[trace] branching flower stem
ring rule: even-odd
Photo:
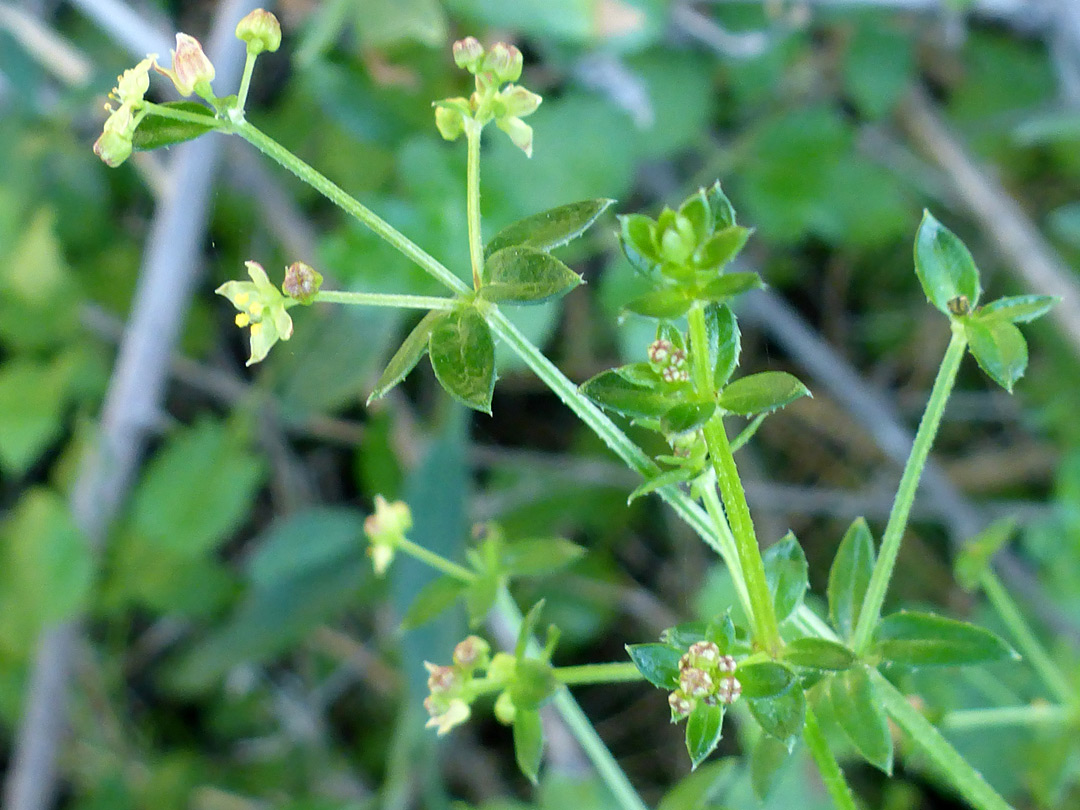
[[[472,119],[466,119],[465,126],[467,141],[467,218],[469,246],[474,289],[480,289],[483,269],[483,256],[481,222],[479,203],[480,195],[479,188],[481,125]]]
[[[472,571],[422,546],[404,538],[400,538],[395,544],[396,549],[424,563],[446,575],[465,583],[470,583],[476,580],[477,575]]]
[[[852,641],[853,650],[860,654],[865,653],[869,645],[872,633],[878,622],[917,490],[920,478],[936,435],[966,349],[967,341],[963,327],[954,323],[951,339],[940,367],[903,473],[882,540],[880,553],[869,583]]]

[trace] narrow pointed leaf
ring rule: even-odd
[[[509,543],[502,549],[500,564],[503,574],[512,577],[537,576],[549,574],[573,564],[585,554],[585,548],[563,538],[546,538],[524,539]]]
[[[529,216],[510,225],[498,232],[488,243],[484,250],[485,258],[505,248],[513,246],[525,246],[544,251],[549,251],[566,243],[579,236],[593,224],[596,220],[615,200],[602,198],[581,201],[560,206]]]
[[[662,428],[666,434],[683,434],[697,430],[707,423],[715,412],[717,406],[712,402],[685,402],[674,406],[662,417],[661,424]]]
[[[1024,295],[1020,296],[1004,297],[983,306],[975,315],[976,319],[983,321],[997,319],[1006,320],[1012,323],[1025,323],[1035,320],[1048,312],[1060,299],[1056,296],[1040,295]]]
[[[884,617],[874,631],[873,653],[888,662],[908,666],[957,666],[1011,659],[1017,654],[999,637],[986,629],[960,621],[932,614],[903,611]]]
[[[160,106],[207,117],[206,125],[163,117],[156,115],[146,115],[135,129],[132,139],[133,148],[137,151],[147,151],[172,145],[194,139],[214,128],[214,114],[202,104],[190,100],[164,103]]]
[[[717,180],[706,192],[706,196],[713,211],[714,223],[717,229],[730,227],[736,225],[736,215],[733,207],[721,188],[721,184]]]
[[[469,620],[470,627],[477,627],[485,620],[497,597],[500,581],[495,572],[486,572],[475,580],[467,584],[463,592],[464,600]]]
[[[656,290],[634,299],[627,303],[624,309],[635,314],[652,318],[674,319],[684,315],[689,309],[693,302],[683,289],[676,287],[669,287]]]
[[[427,313],[409,334],[391,358],[368,398],[367,404],[382,397],[403,380],[413,369],[427,351],[431,333],[437,324],[446,316],[446,312],[433,310]]]
[[[783,660],[790,665],[825,670],[844,670],[853,666],[857,660],[853,651],[841,644],[824,638],[806,637],[793,640],[785,645],[783,652]]]
[[[617,375],[632,384],[641,387],[652,389],[659,387],[662,381],[659,373],[648,362],[639,362],[626,365],[613,369]]]
[[[699,250],[695,257],[695,265],[702,269],[709,269],[720,268],[734,259],[743,248],[751,235],[752,230],[738,226],[731,226],[719,231],[709,238]],[[741,275],[756,275],[754,274],[737,274]]]
[[[883,706],[876,693],[865,666],[858,666],[833,677],[829,684],[829,695],[837,722],[846,736],[861,756],[888,775],[892,773],[894,745]]]
[[[996,382],[1011,393],[1015,384],[1025,372],[1028,361],[1027,345],[1023,336],[1014,324],[1004,319],[978,320],[972,319],[965,323],[965,329],[969,344],[969,349],[980,367]]]
[[[479,292],[480,297],[489,301],[514,304],[539,304],[564,294],[582,283],[582,278],[562,262],[546,253],[528,246],[512,246],[497,251],[486,260],[484,267],[485,282]]]
[[[699,290],[698,297],[703,300],[721,302],[735,296],[754,289],[760,289],[765,286],[760,276],[754,272],[739,272],[725,274],[711,281]]]
[[[671,691],[679,687],[679,663],[684,651],[670,644],[652,643],[626,645],[627,651],[635,665],[645,679],[658,688]]]
[[[655,224],[649,217],[639,214],[631,214],[619,217],[620,229],[619,236],[624,252],[632,266],[639,272],[648,275],[653,274],[662,262],[654,240]]]
[[[790,667],[775,661],[760,661],[739,666],[734,673],[742,687],[742,696],[749,698],[767,698],[782,694],[792,686],[796,679],[796,675]]]
[[[628,505],[637,499],[653,492],[665,486],[688,482],[698,476],[699,472],[689,468],[676,468],[659,474],[640,485],[628,496]]]
[[[467,587],[465,583],[448,576],[442,576],[426,584],[416,596],[402,620],[402,629],[411,630],[421,626],[450,608],[463,593]]]
[[[830,620],[843,639],[850,639],[858,620],[876,560],[874,541],[865,519],[860,517],[853,522],[845,534],[834,559],[829,575],[827,590]]]
[[[490,415],[495,378],[495,357],[494,342],[489,328],[481,315],[470,307],[448,313],[435,324],[429,339],[429,350],[432,366],[439,382],[450,395],[467,406]]]
[[[755,794],[760,801],[764,802],[775,783],[777,775],[783,766],[789,760],[790,752],[786,745],[773,737],[766,735],[761,735],[755,744],[750,756],[751,783]]]
[[[773,698],[748,699],[747,704],[752,715],[765,733],[781,741],[790,752],[801,735],[805,720],[806,703],[803,691],[796,686]]]
[[[534,784],[538,783],[539,768],[542,760],[544,744],[542,723],[540,713],[536,710],[518,708],[515,714],[513,725],[513,737],[516,762],[521,772]]]
[[[1010,540],[1016,529],[1016,524],[1013,519],[1007,518],[996,521],[977,535],[965,542],[954,563],[954,572],[958,582],[964,589],[971,591],[977,589],[980,582],[989,569],[992,559],[1003,546]]]
[[[939,222],[929,211],[925,212],[915,240],[915,262],[916,272],[928,300],[943,313],[950,315],[949,302],[961,296],[966,298],[970,307],[976,307],[981,290],[978,270],[970,253],[961,240]]]
[[[679,213],[690,222],[695,234],[700,238],[712,233],[714,226],[714,216],[704,189],[700,189],[685,200],[679,209]]]
[[[765,550],[762,556],[768,588],[773,599],[777,622],[782,622],[787,618],[801,605],[808,586],[808,564],[804,553],[793,533],[789,532],[785,537]]]
[[[809,396],[811,392],[796,378],[787,372],[767,371],[741,378],[732,382],[724,388],[717,403],[728,412],[743,415],[774,411],[804,396]]]
[[[705,310],[707,332],[709,343],[710,365],[713,369],[714,383],[718,391],[724,388],[738,364],[741,348],[741,335],[734,313],[727,304],[711,304]]]
[[[724,709],[721,705],[713,706],[699,700],[687,720],[686,727],[686,747],[691,760],[692,769],[696,769],[715,749],[721,738],[724,714]]]
[[[672,406],[670,395],[632,384],[613,371],[605,371],[581,385],[581,392],[604,408],[632,417],[662,417]]]

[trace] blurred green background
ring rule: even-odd
[[[459,613],[407,634],[397,626],[428,572],[402,560],[379,582],[365,557],[361,522],[377,492],[412,504],[417,542],[460,559],[474,521],[499,520],[511,537],[568,536],[590,552],[567,574],[520,589],[520,604],[547,598],[546,618],[564,629],[556,664],[624,660],[623,643],[645,641],[681,618],[712,615],[730,604],[728,580],[712,554],[653,499],[624,503],[636,482],[531,374],[503,356],[491,419],[448,404],[425,362],[394,395],[366,409],[364,399],[413,316],[323,305],[296,313],[296,335],[251,372],[231,308],[211,291],[254,258],[276,274],[297,258],[318,267],[337,288],[434,294],[442,291],[398,254],[242,143],[222,142],[204,188],[184,185],[184,173],[212,158],[181,146],[108,170],[90,151],[113,77],[181,29],[203,40],[243,3],[25,0],[0,3],[0,490],[0,759],[12,789],[20,740],[46,730],[23,713],[35,693],[70,730],[57,740],[56,804],[81,810],[144,808],[343,810],[347,808],[614,808],[567,735],[554,734],[542,786],[534,792],[516,772],[508,730],[480,717],[442,741],[423,731],[424,660],[445,661],[466,627]],[[880,531],[897,477],[897,429],[914,429],[949,330],[923,298],[912,271],[911,242],[925,206],[969,243],[992,295],[1075,290],[1080,249],[1080,23],[1074,1],[676,2],[669,0],[292,0],[276,5],[286,34],[280,52],[259,58],[248,117],[465,276],[464,145],[443,143],[433,125],[432,100],[470,91],[449,44],[464,35],[515,42],[527,57],[523,84],[542,95],[531,161],[494,129],[484,137],[482,209],[487,236],[517,218],[574,199],[616,197],[615,210],[653,213],[718,178],[745,223],[758,229],[744,256],[772,288],[743,301],[743,372],[782,367],[799,375],[816,395],[769,419],[739,458],[763,543],[794,530],[806,548],[817,591],[849,520],[861,513]],[[987,610],[952,581],[952,548],[991,518],[1014,514],[1022,526],[1008,558],[1023,604],[1068,672],[1076,673],[1080,620],[1080,351],[1077,300],[1066,299],[1057,316],[1030,327],[1031,369],[1012,397],[966,362],[936,450],[939,477],[920,501],[895,582],[892,604],[929,605],[993,625]],[[582,705],[644,798],[667,808],[755,807],[741,730],[732,724],[715,762],[693,775],[662,695],[641,685],[582,690]],[[639,284],[617,248],[611,215],[562,255],[589,283],[560,302],[511,314],[574,381],[643,356],[654,326],[616,317]],[[1019,808],[1080,808],[1078,727],[950,732],[950,737]],[[933,717],[956,707],[1019,704],[1041,694],[1026,667],[1005,664],[969,675],[911,680]],[[918,759],[906,759],[894,782],[851,760],[850,777],[868,809],[959,807]],[[795,756],[764,807],[828,807],[811,765]],[[135,453],[131,474],[113,481],[84,459],[103,442]],[[151,345],[160,318],[154,367],[115,363],[125,323]],[[137,282],[153,286],[165,266],[175,286],[130,322]],[[61,644],[65,666],[42,665],[42,637]],[[50,672],[67,684],[66,709],[47,691]],[[140,381],[167,370],[161,390]]]

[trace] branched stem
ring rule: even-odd
[[[837,810],[858,810],[850,789],[835,757],[830,748],[813,711],[808,704],[806,711],[803,737],[819,771],[823,782]]]
[[[459,304],[454,299],[442,297],[355,292],[345,291],[330,291],[324,290],[316,294],[314,301],[324,303],[336,303],[354,305],[419,309],[430,310],[450,310]]]
[[[480,289],[483,269],[483,256],[481,222],[479,203],[480,195],[479,188],[480,146],[482,125],[471,119],[466,119],[465,128],[467,139],[467,214],[468,236],[474,289]]]
[[[878,622],[917,490],[920,478],[936,435],[966,349],[967,341],[962,327],[954,326],[951,339],[942,362],[904,470],[882,540],[880,554],[872,574],[856,628],[853,635],[852,646],[857,653],[865,653],[873,631]]]

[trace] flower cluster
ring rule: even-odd
[[[470,636],[456,645],[453,655],[453,664],[449,666],[423,662],[429,673],[428,686],[430,694],[424,701],[424,706],[430,716],[426,726],[437,728],[440,736],[468,720],[471,714],[471,703],[475,697],[474,682],[480,671],[488,669],[491,664],[490,647],[486,641],[476,636]]]
[[[93,150],[100,159],[111,167],[119,166],[129,157],[133,149],[132,141],[136,127],[145,113],[140,112],[144,102],[144,96],[149,87],[149,71],[157,56],[152,54],[118,77],[116,86],[109,94],[110,99],[119,105],[114,109],[111,103],[106,103],[105,108],[110,114],[104,125],[102,133],[93,146]]]
[[[497,126],[509,135],[513,143],[531,157],[532,151],[532,128],[520,119],[535,112],[542,100],[540,96],[513,82],[519,80],[524,60],[519,49],[512,45],[497,43],[487,52],[473,36],[454,43],[453,50],[455,63],[475,76],[475,90],[469,98],[457,97],[436,102],[435,118],[440,134],[447,140],[455,140],[470,127],[481,128],[493,119]]]
[[[376,575],[383,576],[394,558],[397,548],[412,525],[411,513],[406,503],[398,501],[391,503],[380,495],[375,495],[375,513],[365,519],[364,530],[369,540],[368,553],[372,560]]]
[[[653,342],[648,349],[649,362],[660,374],[662,380],[669,383],[675,383],[688,382],[690,378],[687,350],[676,347],[669,340],[662,338]]]
[[[234,319],[237,326],[250,329],[250,357],[247,363],[248,367],[265,359],[271,347],[279,340],[289,340],[293,331],[293,322],[286,309],[294,303],[272,284],[262,266],[254,261],[245,262],[251,282],[229,281],[219,287],[215,292],[225,297],[240,311]]]
[[[710,641],[700,641],[691,645],[687,653],[679,661],[679,687],[670,693],[668,700],[673,723],[687,718],[699,700],[711,705],[731,705],[741,696],[742,687],[734,674],[737,664],[731,655],[721,655],[718,645]]]

